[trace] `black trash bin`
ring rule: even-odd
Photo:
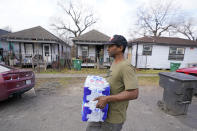
[[[191,103],[194,89],[197,88],[197,77],[192,76],[181,73],[173,72],[163,72],[159,73],[160,78],[159,85],[164,88],[163,97],[163,101],[160,101],[159,107],[160,106],[162,105],[162,109],[167,113],[171,115],[185,115],[187,112],[189,104]],[[162,104],[160,103],[163,102]]]

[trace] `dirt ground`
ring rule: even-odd
[[[36,96],[31,92],[28,92],[23,95],[22,99],[15,99],[13,98],[6,101],[0,103],[0,131],[85,131],[87,123],[81,121],[81,105],[83,88],[82,88],[85,78],[53,78],[49,79],[37,79],[35,88]],[[123,131],[197,131],[197,100],[195,96],[189,108],[187,116],[182,116],[176,117],[168,115],[161,111],[156,105],[157,101],[162,99],[162,93],[163,91],[161,87],[153,86],[140,86],[140,95],[138,99],[130,102],[127,113],[127,119],[123,127]]]

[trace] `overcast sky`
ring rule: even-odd
[[[53,33],[55,33],[50,25],[54,17],[62,13],[61,9],[57,4],[59,0],[0,0],[0,28],[3,28],[7,26],[11,28],[13,32],[33,27],[40,25],[41,26]],[[91,28],[89,30],[94,28],[110,36],[114,34],[120,34],[125,35],[129,39],[129,30],[135,22],[136,14],[136,10],[139,6],[145,2],[148,3],[152,2],[152,0],[95,0],[82,0],[86,3],[93,8],[96,14],[99,19],[98,23]],[[186,13],[186,15],[192,15],[197,18],[197,11],[196,0],[177,0],[177,4],[179,4]]]

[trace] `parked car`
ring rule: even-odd
[[[189,68],[181,68],[176,70],[176,72],[184,73],[187,74],[195,76],[197,76],[197,67],[191,67]]]
[[[178,72],[190,75],[195,76],[197,77],[197,67],[192,67],[188,68],[181,68],[175,71]],[[197,86],[195,90],[194,89],[194,93],[197,97]]]
[[[34,71],[29,70],[19,69],[14,68],[1,64],[0,65],[0,101],[7,99],[12,96],[20,96],[27,91],[33,88],[35,84],[35,76],[33,72]]]

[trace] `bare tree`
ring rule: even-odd
[[[193,19],[195,18],[188,18],[190,19],[186,19],[182,21],[179,25],[175,25],[173,26],[175,29],[174,33],[175,31],[175,33],[179,33],[183,35],[188,39],[191,40],[196,41],[197,37],[197,25],[195,23],[197,22]]]
[[[177,24],[178,20],[177,22],[178,15],[177,13],[178,11],[175,6],[174,1],[169,1],[161,0],[159,1],[148,4],[150,5],[147,7],[142,8],[142,6],[138,9],[137,16],[137,22],[138,30],[143,30],[142,34],[140,35],[147,35],[160,36],[164,33],[169,32],[172,27],[172,26]]]
[[[97,18],[96,20],[94,13],[89,10],[90,11],[84,11],[82,7],[78,7],[70,1],[69,4],[67,2],[63,3],[63,2],[58,4],[63,10],[66,17],[70,19],[70,22],[68,19],[65,21],[61,20],[63,19],[58,19],[56,23],[55,23],[51,25],[57,29],[57,30],[62,32],[61,35],[62,35],[66,32],[72,33],[71,34],[75,37],[79,36],[88,28],[97,22]]]

